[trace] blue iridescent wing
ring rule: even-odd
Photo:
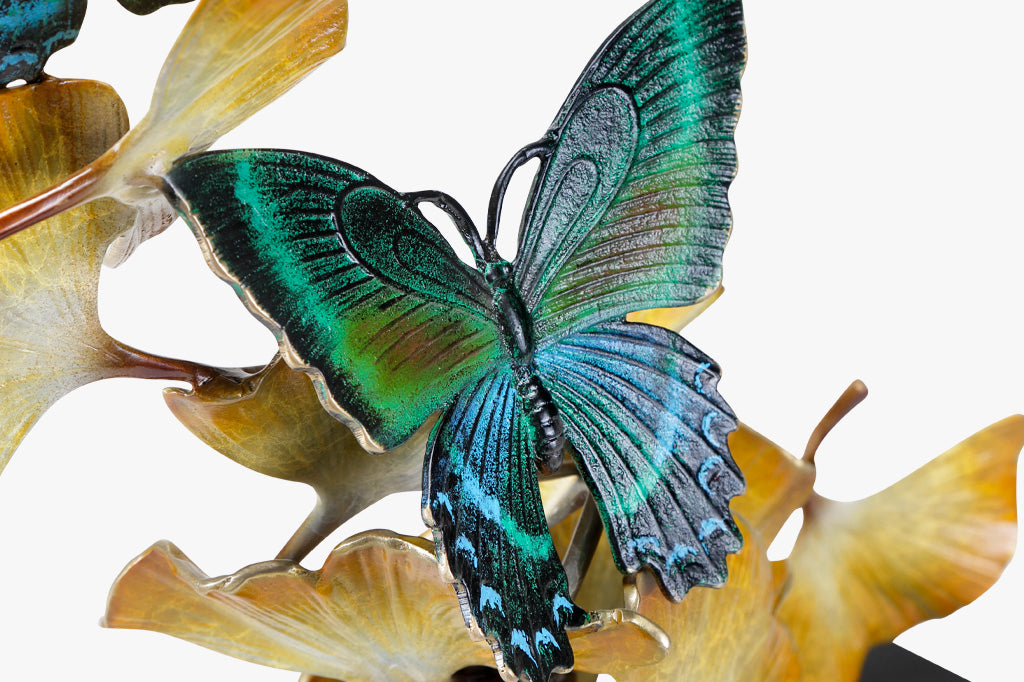
[[[739,550],[742,540],[728,510],[729,500],[743,490],[743,479],[727,449],[727,436],[736,426],[736,419],[717,391],[718,366],[674,332],[650,325],[613,322],[571,335],[537,353],[536,362],[564,420],[578,468],[594,494],[620,570],[633,573],[646,565],[653,567],[670,597],[678,600],[694,585],[719,585],[726,579],[726,555]]]
[[[434,529],[440,556],[454,579],[469,626],[475,622],[494,647],[498,666],[539,682],[547,680],[550,672],[571,670],[573,656],[564,627],[582,624],[586,614],[570,601],[566,577],[546,525],[538,487],[531,441],[509,369],[492,373],[461,395],[435,427],[425,465],[423,500],[425,521]]]
[[[56,51],[71,44],[77,38],[86,10],[86,0],[0,0],[0,87],[20,78],[31,83],[42,77],[46,61]]]
[[[721,255],[732,225],[727,192],[736,168],[733,134],[740,104],[739,78],[745,62],[745,41],[740,0],[657,0],[646,5],[614,32],[592,59],[546,135],[550,150],[544,158],[524,218],[516,263],[516,283],[532,316],[538,345],[542,346],[563,336],[642,308],[688,306],[714,290],[721,278]]]

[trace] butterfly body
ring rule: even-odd
[[[434,533],[439,560],[456,588],[468,624],[489,639],[503,677],[541,682],[574,664],[566,629],[586,624],[589,615],[575,603],[544,518],[536,472],[555,469],[566,451],[593,494],[618,567],[628,573],[651,567],[671,599],[679,600],[694,585],[720,585],[726,578],[726,557],[742,545],[727,506],[744,484],[726,444],[737,419],[716,389],[720,371],[712,359],[667,329],[624,321],[631,310],[691,305],[718,287],[722,252],[731,224],[726,191],[736,169],[733,140],[745,46],[739,0],[652,0],[615,31],[593,57],[545,135],[513,156],[496,183],[483,236],[453,198],[439,192],[400,193],[360,169],[316,155],[275,150],[235,150],[186,156],[167,176],[173,199],[200,241],[211,265],[278,336],[289,364],[310,374],[328,411],[348,423],[368,449],[382,451],[401,445],[431,414],[440,413],[427,447],[423,480],[423,519]],[[518,253],[510,264],[497,255],[495,243],[504,188],[515,169],[533,157],[541,161],[520,229]],[[474,255],[475,269],[465,264],[417,207],[427,201],[445,210]]]
[[[535,456],[539,469],[544,473],[552,473],[561,466],[564,456],[565,443],[564,428],[559,412],[533,361],[534,345],[528,315],[516,288],[512,273],[512,265],[503,259],[485,264],[485,277],[493,293],[495,320],[501,335],[502,342],[510,362],[516,390],[522,401],[522,408],[529,418],[533,433],[533,441],[536,445]]]

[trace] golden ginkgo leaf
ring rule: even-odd
[[[693,320],[702,313],[721,296],[724,290],[722,286],[718,286],[713,292],[695,304],[683,307],[650,309],[632,312],[627,315],[627,320],[631,322],[639,322],[664,327],[679,332]]]
[[[311,485],[318,495],[317,507],[278,557],[299,560],[331,532],[359,512],[388,494],[421,489],[425,444],[434,420],[427,423],[405,444],[384,454],[371,454],[362,448],[349,428],[329,415],[323,408],[307,375],[291,369],[278,356],[267,367],[240,384],[232,381],[211,381],[189,391],[175,388],[165,389],[165,400],[174,415],[201,440],[231,459],[262,474]]]
[[[661,626],[670,636],[672,643],[669,653],[662,662],[647,668],[621,668],[608,670],[620,682],[676,682],[680,680],[703,680],[776,682],[800,680],[800,665],[791,638],[774,613],[778,595],[778,588],[760,536],[740,517],[736,517],[745,541],[740,553],[727,557],[729,577],[723,588],[694,588],[680,603],[673,603],[665,597],[653,575],[648,570],[637,574],[635,586],[627,589],[627,606]]]
[[[170,543],[159,542],[127,566],[112,588],[103,625],[108,627],[146,629],[171,635],[232,656],[266,665],[348,682],[373,681],[447,681],[453,672],[472,665],[493,665],[492,651],[487,642],[470,640],[458,601],[450,585],[442,580],[431,541],[375,530],[355,536],[335,548],[320,571],[308,571],[291,562],[269,562],[252,566],[229,576],[211,580]],[[636,614],[622,611],[598,615],[589,627],[569,633],[579,668],[601,670],[626,657],[635,665],[647,664],[663,658],[668,641],[658,628]]]
[[[68,208],[108,195],[131,205],[160,201],[160,179],[179,156],[207,148],[212,142],[292,87],[311,70],[344,47],[347,24],[347,0],[201,0],[162,66],[149,112],[116,147],[60,183],[0,214],[0,239]],[[140,239],[130,238],[124,245],[129,247]]]
[[[729,435],[729,446],[731,454],[744,475],[746,486],[745,492],[732,500],[730,508],[733,512],[743,516],[765,541],[770,543],[792,513],[803,506],[813,492],[815,469],[813,464],[795,457],[745,424],[740,423],[737,430]]]
[[[779,615],[795,639],[807,681],[839,682],[857,679],[867,652],[873,645],[889,641],[906,629],[925,620],[945,616],[976,598],[994,583],[1013,554],[1016,538],[1016,461],[1024,441],[1024,416],[1017,415],[1003,420],[979,432],[884,491],[858,502],[841,503],[814,495],[804,508],[804,525],[787,563],[792,580],[789,590],[779,605]]]
[[[104,252],[113,238],[131,224],[134,211],[111,200],[103,200],[47,220],[32,231],[0,242],[0,393],[4,405],[0,412],[0,471],[38,417],[59,398],[75,388],[107,376],[120,375],[126,351],[100,328],[96,304],[97,285]],[[0,209],[44,188],[105,152],[127,130],[127,117],[122,102],[108,85],[82,80],[48,80],[0,92]]]

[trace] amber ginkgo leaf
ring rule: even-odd
[[[627,588],[626,605],[661,626],[671,638],[672,645],[667,657],[658,664],[645,668],[625,668],[608,670],[618,682],[676,682],[680,680],[747,680],[761,682],[789,682],[801,679],[800,665],[791,638],[774,613],[779,591],[765,553],[766,548],[758,533],[737,514],[736,518],[744,538],[744,547],[739,553],[728,557],[729,579],[722,588],[696,588],[679,603],[673,603],[665,597],[653,575],[647,571],[637,574],[634,587]]]
[[[165,400],[175,417],[204,442],[231,459],[265,475],[305,483],[313,487],[319,498],[315,509],[277,557],[299,561],[323,539],[351,517],[388,494],[421,489],[423,457],[433,418],[409,441],[393,451],[372,455],[362,448],[349,428],[325,412],[307,375],[290,368],[277,356],[267,367],[240,384],[229,380],[211,381],[189,391],[176,388],[165,389]]]
[[[96,290],[104,252],[113,238],[131,224],[134,212],[110,199],[78,208],[48,220],[34,230],[0,242],[0,393],[4,402],[0,415],[0,471],[41,413],[64,394],[92,381],[120,374],[127,352],[100,328],[96,305]],[[127,116],[119,98],[109,86],[90,81],[47,81],[0,92],[0,206],[6,207],[46,187],[105,152],[127,130]]]
[[[1017,535],[1016,512],[1017,457],[1024,443],[1024,416],[1017,415],[1003,420],[979,432],[884,491],[858,502],[837,502],[813,495],[804,508],[804,524],[787,563],[792,586],[779,605],[779,617],[793,634],[807,681],[838,682],[857,679],[868,650],[924,620],[943,617],[975,599],[996,581],[1013,554]]]
[[[160,179],[180,156],[203,149],[298,82],[306,74],[344,46],[347,24],[347,0],[201,0],[175,43],[161,70],[148,114],[113,149],[58,184],[0,213],[0,239],[64,210],[101,197],[111,197],[132,205],[160,200]]]
[[[96,380],[111,377],[167,378],[198,383],[213,375],[214,370],[191,363],[153,356],[131,348],[108,336],[100,325],[97,308],[97,288],[103,256],[111,242],[138,219],[135,210],[105,198],[43,221],[36,229],[0,242],[0,400],[0,471],[4,467],[26,433],[47,408],[71,390]],[[48,185],[103,153],[128,129],[123,103],[109,86],[91,81],[53,79],[0,92],[0,207],[8,206]]]
[[[104,623],[105,627],[145,629],[165,633],[244,660],[348,682],[447,681],[453,673],[467,666],[494,664],[490,645],[468,638],[459,602],[440,574],[431,541],[375,530],[355,536],[335,548],[320,571],[308,571],[291,562],[277,561],[251,566],[231,576],[210,579],[170,543],[159,542],[127,566],[111,589]],[[590,625],[569,634],[580,669],[602,670],[624,660],[634,665],[647,665],[663,658],[668,642],[663,632],[638,614],[620,611],[597,614]]]
[[[793,512],[803,506],[812,494],[815,477],[815,469],[812,463],[795,457],[745,424],[740,423],[738,429],[729,435],[730,450],[746,481],[746,491],[731,502],[732,511],[744,517],[766,542],[771,542]]]

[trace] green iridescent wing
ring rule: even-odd
[[[0,87],[19,79],[34,82],[41,78],[47,60],[54,52],[73,43],[77,37],[85,15],[87,0],[0,0]]]
[[[586,614],[572,603],[565,575],[546,524],[535,472],[534,447],[509,368],[492,372],[460,396],[435,427],[425,466],[423,500],[424,518],[434,530],[438,546],[456,586],[470,628],[475,623],[494,646],[498,666],[519,677],[527,673],[530,680],[547,680],[552,671],[569,671],[573,666],[573,654],[564,628],[583,624]]]
[[[431,413],[450,403],[462,387],[476,382],[496,362],[501,350],[489,312],[490,296],[480,275],[464,266],[443,238],[406,199],[359,170],[330,159],[304,153],[267,150],[238,150],[198,154],[175,165],[168,178],[181,211],[203,246],[212,267],[234,286],[251,310],[277,333],[290,365],[311,373],[329,410],[352,426],[363,443],[374,450],[390,449],[407,440]]]
[[[538,345],[639,309],[690,305],[712,291],[720,282],[722,253],[732,222],[726,193],[736,168],[733,134],[740,104],[739,78],[746,58],[741,3],[737,0],[658,0],[645,6],[613,33],[590,62],[545,137],[548,148],[528,205],[515,264],[517,283],[527,309],[532,312]]]

